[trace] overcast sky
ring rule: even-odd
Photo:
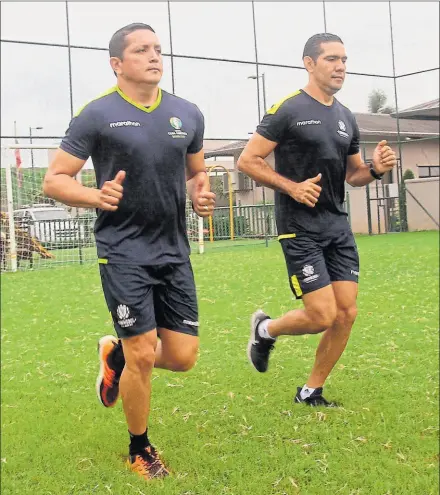
[[[174,58],[176,94],[197,104],[205,114],[207,138],[244,138],[255,129],[257,122],[257,104],[256,81],[247,78],[255,73],[255,57],[251,2],[171,2],[173,50],[175,54],[242,60],[248,62],[239,64]],[[1,42],[1,132],[2,136],[14,134],[14,119],[19,134],[29,134],[29,126],[45,128],[33,131],[37,135],[63,135],[70,119],[69,82],[67,48]],[[344,40],[348,56],[348,71],[392,76],[392,68],[388,2],[326,2],[327,31],[337,34]],[[306,40],[315,33],[324,31],[323,2],[255,2],[259,62],[302,66],[301,53]],[[170,52],[167,2],[69,2],[70,36],[72,45],[106,48],[113,31],[131,22],[144,22],[152,25],[161,39],[164,53]],[[439,67],[439,2],[392,2],[392,8],[396,71],[398,75]],[[2,2],[1,7],[1,39],[67,44],[65,2]],[[73,104],[75,110],[113,85],[115,80],[108,61],[108,51],[72,49]],[[337,98],[355,112],[367,112],[368,94],[374,89],[382,89],[389,97],[389,103],[394,105],[393,79],[349,75]],[[433,72],[397,79],[399,109],[406,108],[439,97],[439,70]],[[259,69],[266,75],[267,107],[305,84],[308,76],[304,70],[263,66]],[[161,87],[171,92],[171,66],[169,57],[164,57],[165,72]]]

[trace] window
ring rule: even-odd
[[[424,166],[426,165],[420,166],[418,164],[418,172],[419,178],[439,177],[440,175],[440,168],[437,164],[437,166]]]

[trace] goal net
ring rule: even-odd
[[[1,271],[29,270],[60,265],[89,263],[97,261],[96,247],[94,238],[95,210],[69,207],[45,197],[42,191],[42,184],[50,160],[58,145],[12,144],[8,146],[2,146],[1,155],[1,218],[0,233]],[[204,253],[203,222],[192,210],[190,201],[187,200],[186,215],[188,236],[192,252]],[[96,187],[95,174],[90,159],[77,178],[85,187]]]

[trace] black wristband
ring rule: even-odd
[[[381,180],[382,179],[384,174],[379,174],[374,170],[373,165],[370,165],[370,173],[374,179],[379,180]]]

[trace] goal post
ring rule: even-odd
[[[97,258],[94,234],[94,225],[97,212],[93,209],[71,208],[45,197],[42,190],[42,185],[48,165],[59,144],[1,144],[1,271],[11,271],[24,270],[64,264],[96,262]],[[192,209],[191,203],[187,197],[186,208],[186,217],[187,233],[193,253],[203,254],[204,250],[204,220],[198,217]],[[96,177],[90,160],[76,178],[86,187],[96,187]]]

